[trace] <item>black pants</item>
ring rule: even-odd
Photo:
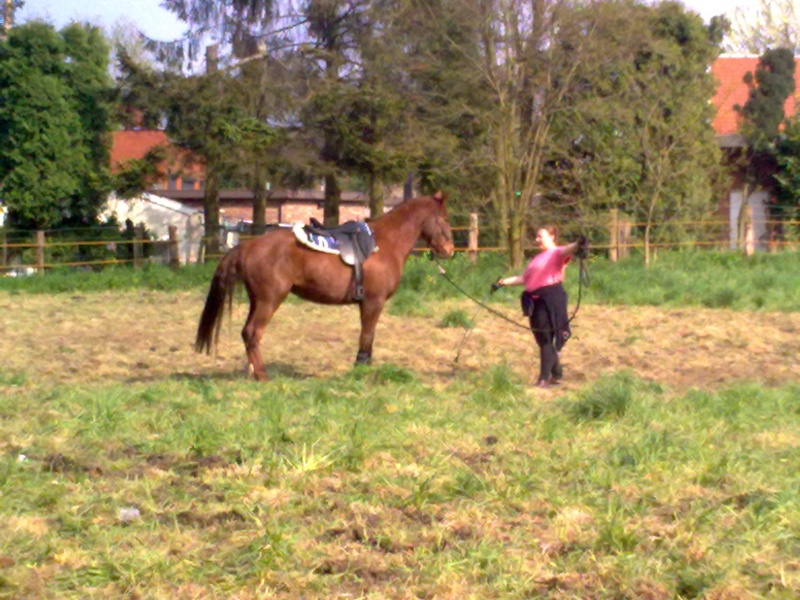
[[[551,377],[555,379],[561,379],[563,372],[558,353],[569,336],[569,328],[566,322],[566,313],[567,299],[566,292],[560,284],[556,286],[549,286],[547,297],[537,297],[533,299],[532,311],[530,317],[530,326],[540,351],[540,369],[538,381],[548,381]]]

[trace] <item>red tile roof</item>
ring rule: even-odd
[[[750,88],[743,82],[745,75],[749,72],[755,73],[759,60],[759,56],[743,56],[723,55],[716,59],[711,67],[711,71],[718,81],[718,87],[712,102],[717,109],[717,113],[712,123],[715,132],[719,135],[726,135],[738,133],[741,122],[741,118],[735,109],[736,105],[743,106],[747,101]],[[785,114],[792,117],[795,113],[797,105],[795,96],[790,96],[787,100],[785,106]],[[798,83],[796,93],[800,93],[800,72],[796,71],[795,78]]]
[[[144,157],[150,150],[159,145],[168,145],[169,143],[165,132],[160,130],[122,130],[113,132],[110,157],[112,169],[117,167],[120,163],[129,160],[140,159]]]
[[[179,177],[173,182],[176,186],[186,177],[197,181],[204,179],[205,171],[203,165],[196,161],[188,160],[190,153],[172,144],[163,130],[142,130],[124,130],[114,131],[112,135],[112,145],[110,153],[110,162],[112,171],[116,171],[120,165],[126,161],[141,159],[151,150],[158,146],[163,146],[166,151],[164,160],[158,165],[158,172],[149,183],[153,187],[166,188],[170,184],[169,177]],[[190,184],[197,187],[197,182]]]

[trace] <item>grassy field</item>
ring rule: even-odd
[[[210,272],[143,270],[134,284],[117,272],[0,283],[0,598],[797,598],[800,594],[800,364],[797,270],[786,274],[769,261],[756,269],[731,263],[725,269],[706,258],[693,258],[695,271],[688,278],[675,268],[635,275],[633,265],[592,264],[593,284],[576,319],[576,337],[564,350],[567,379],[562,387],[540,392],[529,385],[536,358],[529,335],[457,298],[429,262],[410,263],[403,291],[379,324],[374,367],[351,369],[357,331],[356,311],[291,302],[281,309],[268,330],[264,351],[271,382],[259,385],[246,379],[238,333],[246,307],[239,304],[216,357],[194,355],[190,345]],[[447,270],[481,299],[503,265],[489,262],[478,271],[456,261]],[[514,295],[493,295],[493,307],[519,319]],[[639,281],[635,293],[616,298],[624,279]],[[461,362],[451,361],[470,326]],[[757,277],[772,278],[772,287],[745,283]]]
[[[593,257],[587,262],[591,284],[585,295],[595,304],[682,307],[692,306],[786,312],[800,311],[800,253],[759,254],[749,257],[730,252],[703,251],[663,252],[651,267],[644,269],[640,257],[612,263],[601,257]],[[207,289],[215,264],[191,265],[176,271],[157,265],[133,271],[129,267],[109,268],[102,271],[79,273],[68,269],[52,271],[45,277],[0,278],[0,290],[25,293],[85,292],[117,290],[135,290],[184,291],[188,289]],[[395,304],[419,304],[420,297],[431,300],[461,297],[461,293],[439,274],[437,263],[413,256],[404,270],[403,282]],[[477,265],[470,263],[463,254],[443,264],[449,277],[464,291],[482,299],[487,298],[489,285],[500,277],[512,273],[505,265],[505,256],[487,253],[480,256]],[[566,285],[572,297],[577,294],[577,277],[576,267],[570,267]],[[499,291],[498,297],[515,297],[519,289]]]

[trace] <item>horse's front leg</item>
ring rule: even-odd
[[[386,301],[385,299],[365,298],[360,305],[361,331],[359,341],[359,349],[356,358],[355,365],[367,365],[371,363],[372,349],[375,331],[377,323]]]

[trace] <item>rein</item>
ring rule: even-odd
[[[539,330],[531,329],[530,327],[510,318],[499,311],[489,306],[483,301],[479,300],[470,294],[460,286],[449,276],[439,260],[435,258],[439,272],[455,289],[479,306],[472,320],[474,320],[481,308],[517,327],[534,332],[539,331],[544,332],[550,330]],[[579,257],[579,281],[578,296],[574,311],[567,321],[567,325],[571,323],[577,314],[580,307],[582,296],[582,290],[585,284],[588,288],[590,284],[589,274],[583,257]],[[460,344],[454,362],[458,362],[463,347],[469,334],[473,329],[469,329]]]

